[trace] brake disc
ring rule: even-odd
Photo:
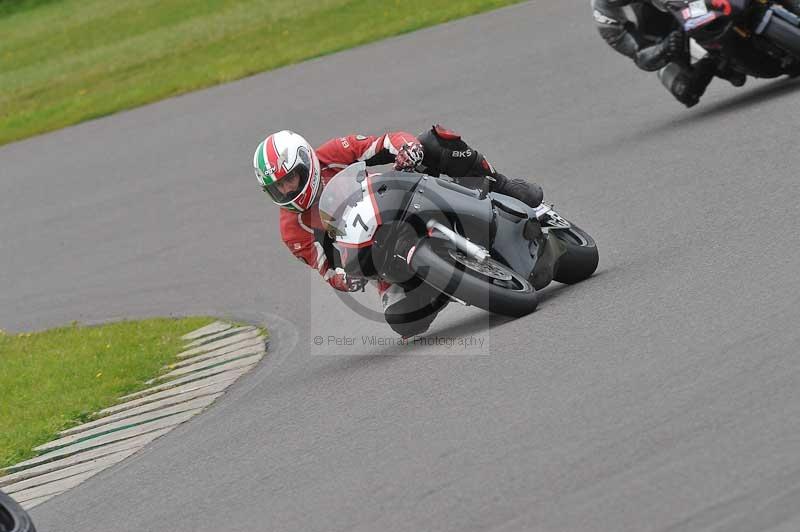
[[[489,260],[482,262],[475,260],[458,250],[449,250],[450,256],[455,260],[468,268],[485,276],[501,281],[513,281],[513,276],[497,266],[493,261]]]

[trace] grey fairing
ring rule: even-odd
[[[524,274],[529,274],[535,269],[538,252],[537,242],[528,241],[523,234],[527,221],[498,208],[496,220],[496,233],[492,247],[494,254],[515,271]]]
[[[483,246],[492,251],[492,255],[519,273],[528,274],[543,268],[551,272],[553,263],[537,265],[537,260],[543,255],[547,245],[546,240],[531,242],[522,234],[529,219],[534,217],[533,209],[518,200],[501,194],[491,193],[484,199],[479,198],[477,192],[448,181],[439,179],[429,179],[430,183],[421,183],[421,193],[415,194],[409,213],[409,221],[419,217],[418,224],[434,219],[455,228],[472,242]]]
[[[447,179],[404,173],[390,173],[373,177],[372,185],[385,224],[392,220],[406,223],[415,228],[418,235],[424,235],[427,221],[435,220],[456,230],[472,242],[491,250],[493,255],[519,273],[541,275],[549,282],[558,253],[547,252],[551,245],[546,238],[534,241],[527,240],[523,233],[528,220],[535,217],[534,210],[518,200],[501,194],[491,193],[481,199],[478,191],[457,184]],[[380,192],[382,185],[386,185],[384,194]]]
[[[424,228],[428,220],[435,220],[455,229],[475,243],[491,249],[495,233],[494,214],[491,201],[487,198],[481,200],[476,191],[439,178],[428,177],[420,182],[408,204],[405,221],[418,228]]]

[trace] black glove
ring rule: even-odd
[[[687,43],[685,35],[679,31],[674,31],[657,44],[639,50],[634,56],[634,60],[638,67],[646,71],[656,71],[661,69],[666,66],[670,62],[683,57],[687,54]]]
[[[679,59],[686,55],[686,38],[684,33],[676,30],[669,34],[661,43],[662,49],[662,53],[671,60]]]

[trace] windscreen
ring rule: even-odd
[[[348,232],[344,221],[348,219],[349,211],[357,206],[367,194],[366,176],[367,178],[366,165],[363,161],[349,166],[334,176],[324,187],[319,203],[319,209],[320,217],[327,231],[336,236],[343,236]]]

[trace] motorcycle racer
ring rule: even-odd
[[[477,188],[487,175],[494,179],[492,190],[514,197],[534,207],[542,202],[542,187],[521,179],[510,179],[496,171],[483,155],[466,144],[459,135],[437,125],[418,137],[403,131],[390,132],[377,136],[351,135],[330,139],[315,150],[300,134],[285,130],[270,135],[257,146],[253,162],[258,182],[274,203],[280,207],[280,230],[283,241],[296,258],[318,271],[333,288],[347,292],[363,290],[367,280],[348,276],[343,269],[335,267],[335,251],[320,218],[317,202],[326,183],[341,170],[356,162],[363,161],[369,166],[393,163],[395,170],[402,171],[420,170],[434,176],[447,175],[465,186]],[[426,331],[438,313],[449,301],[449,297],[420,282],[402,286],[380,281],[378,289],[387,323],[402,336],[409,337]]]
[[[591,0],[595,24],[600,34],[607,43],[619,53],[632,59],[639,68],[645,71],[658,71],[658,75],[664,85],[676,99],[688,107],[696,105],[715,76],[728,80],[733,86],[740,87],[746,82],[746,76],[728,67],[725,62],[709,55],[692,64],[685,36],[677,27],[673,18],[667,13],[662,0]],[[782,0],[777,2],[796,14],[800,14],[800,0]]]

